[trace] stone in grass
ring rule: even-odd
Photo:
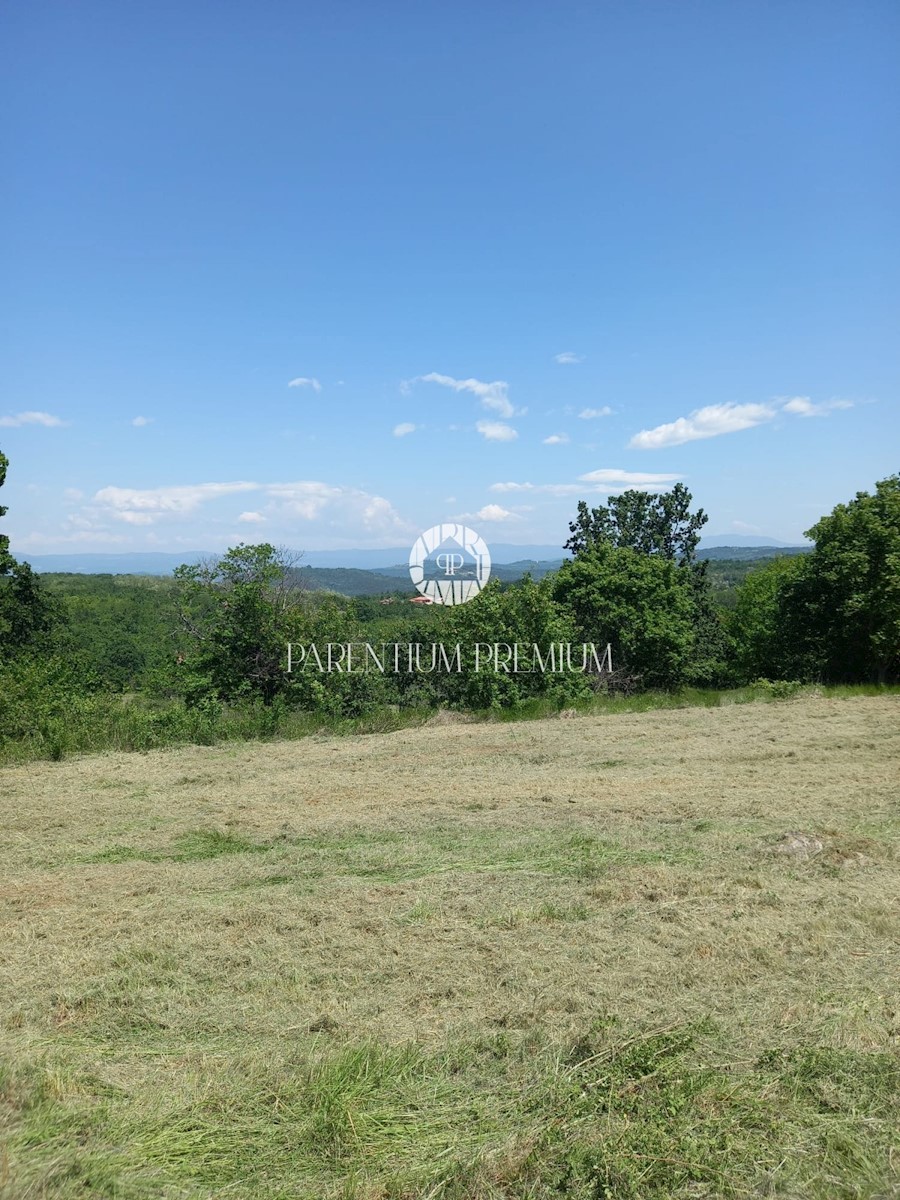
[[[781,839],[773,848],[775,853],[786,854],[801,860],[806,860],[814,857],[822,853],[824,846],[823,841],[815,835],[798,831],[789,831],[784,834]]]

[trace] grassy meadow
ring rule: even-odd
[[[762,1196],[873,1200],[900,1196],[900,914],[900,696],[824,695],[734,705],[577,714],[503,724],[441,715],[420,726],[369,736],[312,734],[298,741],[236,742],[8,765],[0,769],[3,830],[0,887],[0,1196],[5,1200],[500,1200],[632,1200]]]

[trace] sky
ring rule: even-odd
[[[561,544],[580,498],[597,505],[626,488],[662,489],[682,480],[709,516],[707,534],[763,535],[796,544],[821,515],[899,469],[900,6],[893,0],[728,0],[365,2],[161,0],[140,6],[115,0],[11,0],[2,13],[0,117],[6,180],[0,204],[3,270],[0,447],[10,460],[3,525],[16,554],[205,549],[265,541],[301,550],[404,546],[438,521],[463,520],[488,542]]]

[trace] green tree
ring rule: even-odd
[[[7,535],[0,533],[0,575],[7,575],[15,564],[15,560],[9,551],[9,539]],[[0,488],[5,483],[9,462],[5,455],[0,450]],[[0,519],[8,512],[7,507],[0,505]]]
[[[691,581],[684,568],[662,554],[648,554],[629,547],[617,547],[601,541],[562,566],[555,579],[555,597],[573,615],[581,640],[612,644],[614,667],[638,678],[642,687],[675,688],[689,681],[696,648],[695,605]]]
[[[269,544],[241,545],[231,549],[220,559],[197,565],[183,565],[175,570],[180,624],[193,646],[180,665],[182,686],[188,699],[195,701],[212,694],[220,699],[257,698],[270,705],[277,695],[288,690],[292,681],[286,674],[286,642],[296,638],[302,592],[294,581],[293,563],[288,554]]]
[[[874,493],[858,492],[855,498],[820,519],[805,535],[816,542],[809,555],[779,560],[749,576],[739,590],[733,625],[739,669],[745,677],[816,679],[831,682],[891,682],[900,679],[900,474],[877,482]]]
[[[28,563],[19,563],[10,552],[8,535],[0,534],[0,657],[5,658],[24,651],[48,646],[54,629],[62,621],[62,613],[59,607],[41,586],[39,580]],[[5,483],[8,467],[8,458],[0,451],[0,488]],[[8,512],[6,506],[0,506],[0,519]]]
[[[656,494],[630,489],[617,496],[610,497],[608,505],[590,509],[585,501],[579,501],[576,520],[569,523],[570,537],[564,547],[577,557],[594,545],[604,543],[619,548],[629,548],[644,554],[657,554],[683,565],[694,565],[702,527],[709,519],[701,508],[695,514],[690,511],[692,496],[686,486],[678,482],[670,491]]]
[[[826,680],[892,682],[900,678],[900,473],[877,482],[874,493],[860,491],[850,503],[840,504],[806,533],[816,545],[805,561],[803,573],[785,591],[785,605],[802,624],[809,650]]]
[[[457,643],[461,645],[463,670],[443,677],[442,682],[448,699],[454,705],[469,708],[507,707],[533,697],[545,697],[561,702],[569,702],[590,692],[590,680],[579,670],[561,672],[494,669],[496,661],[489,658],[486,650],[480,671],[474,668],[474,648],[477,642],[486,647],[520,645],[523,649],[523,665],[533,665],[528,656],[531,646],[538,645],[544,654],[553,643],[578,642],[577,631],[571,614],[554,597],[555,579],[550,575],[538,582],[528,576],[510,587],[492,580],[476,598],[449,611],[441,638],[452,647]],[[501,660],[505,660],[505,651],[500,649]]]
[[[713,602],[706,561],[697,558],[700,531],[709,519],[703,510],[691,511],[692,495],[683,484],[678,483],[668,492],[654,494],[632,489],[610,498],[608,505],[589,508],[586,502],[579,502],[576,519],[569,526],[571,536],[565,544],[577,561],[601,547],[635,553],[643,557],[671,563],[677,569],[670,577],[674,586],[684,589],[692,613],[693,629],[688,656],[675,672],[664,670],[663,674],[694,684],[722,685],[728,677],[730,644],[727,633]],[[649,681],[645,666],[640,670],[627,661],[627,652],[624,665]]]
[[[737,589],[735,608],[729,617],[729,627],[734,641],[735,675],[737,682],[744,683],[763,678],[773,680],[811,678],[815,670],[804,645],[805,638],[798,626],[798,610],[790,606],[788,601],[798,580],[802,579],[806,566],[803,555],[776,557],[750,571]]]

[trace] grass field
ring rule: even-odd
[[[0,1111],[0,1198],[473,1200],[508,1198],[595,1200],[773,1196],[827,1199],[900,1197],[900,978],[897,839],[900,832],[900,697],[823,698],[492,724],[445,720],[388,734],[114,754],[2,768]]]

